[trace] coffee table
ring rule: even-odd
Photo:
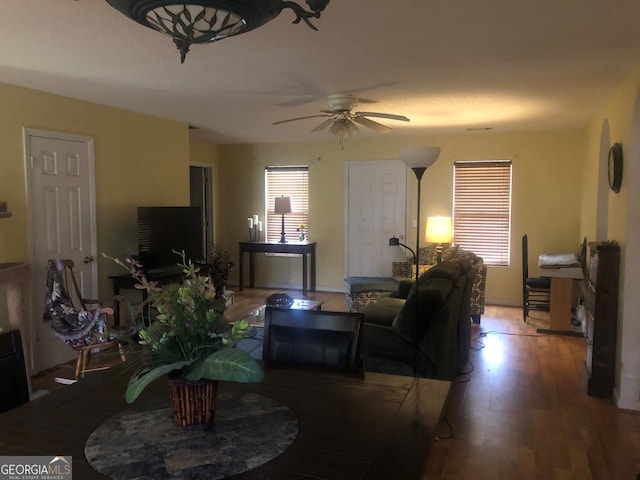
[[[267,305],[262,305],[240,316],[233,321],[247,320],[250,326],[264,327],[264,322],[265,310]],[[304,299],[294,299],[293,304],[288,308],[293,309],[306,310],[316,310],[320,311],[322,307],[322,302]],[[277,308],[286,308],[288,307],[274,307]]]
[[[249,324],[249,328],[244,338],[237,343],[237,347],[246,351],[255,359],[262,359],[262,350],[265,313],[266,305],[262,305],[233,320],[236,321],[247,320]],[[311,310],[316,310],[320,311],[322,306],[322,302],[304,299],[294,299],[293,303],[288,309]],[[286,307],[274,307],[277,308],[288,308]]]

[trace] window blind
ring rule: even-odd
[[[499,266],[509,266],[510,240],[511,196],[512,165],[510,160],[503,161],[470,161],[454,163],[454,199],[453,218],[454,241],[459,247],[473,252],[483,258],[485,264]]]
[[[307,240],[309,239],[309,203],[308,166],[291,166],[281,167],[270,166],[265,168],[265,204],[267,208],[266,216],[267,220],[265,238],[267,242],[279,242],[281,237],[282,215],[274,213],[275,198],[283,195],[291,198],[292,213],[284,214],[286,239],[290,241],[297,240],[299,236],[298,228],[301,223],[305,225],[305,232]]]

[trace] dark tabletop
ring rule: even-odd
[[[228,478],[239,479],[314,479],[419,479],[430,444],[435,439],[435,429],[444,413],[451,383],[444,381],[371,373],[357,375],[295,368],[270,368],[266,368],[264,382],[247,384],[221,382],[219,392],[254,393],[279,402],[291,409],[299,421],[299,432],[294,442],[280,455],[259,467]],[[72,455],[74,478],[86,480],[107,478],[92,468],[85,459],[84,450],[87,439],[101,424],[122,411],[141,412],[170,406],[166,379],[160,379],[146,389],[134,404],[126,405],[124,391],[133,367],[127,362],[105,371],[92,374],[78,382],[0,415],[0,455]]]

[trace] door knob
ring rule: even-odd
[[[86,264],[88,264],[94,261],[94,258],[91,256],[86,256],[85,258],[84,256],[83,262]]]

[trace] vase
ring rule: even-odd
[[[218,381],[213,380],[203,379],[196,381],[189,381],[185,379],[180,375],[170,375],[168,381],[171,400],[175,421],[177,425],[185,428],[207,429],[211,428],[214,422],[214,416],[217,393]]]

